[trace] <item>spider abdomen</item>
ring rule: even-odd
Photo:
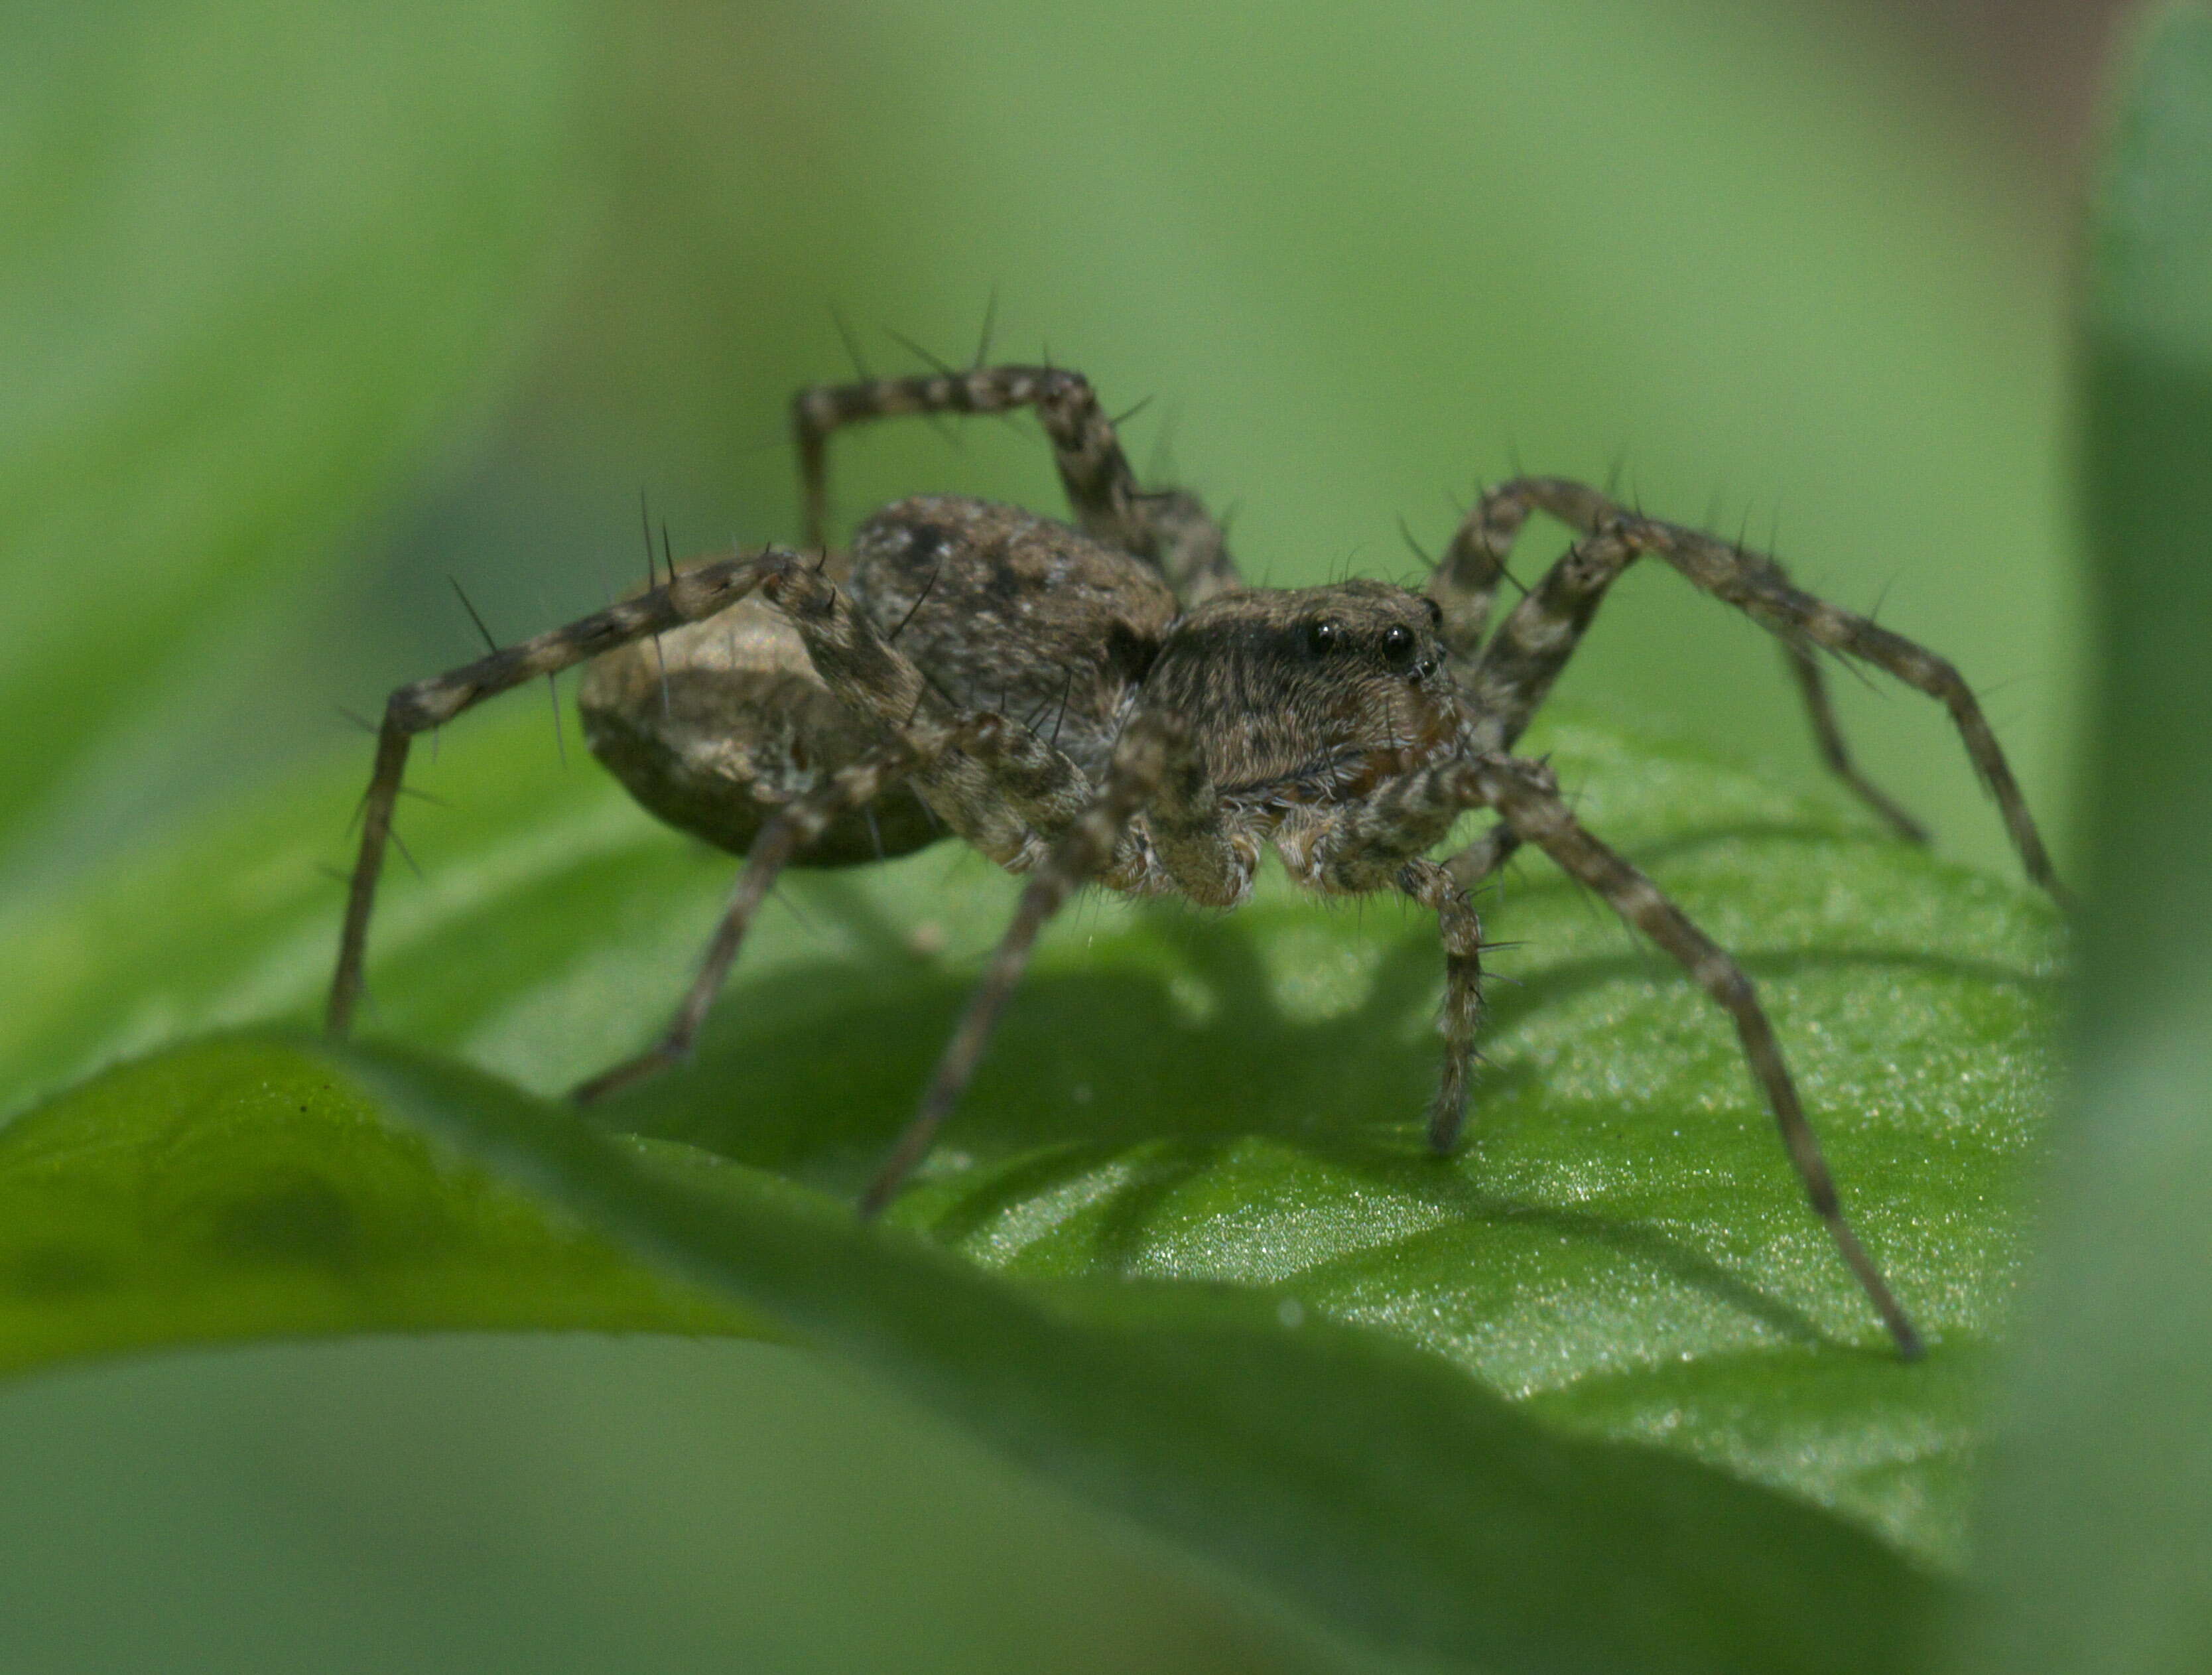
[[[593,753],[648,813],[732,854],[746,854],[763,825],[877,741],[877,729],[834,696],[811,664],[797,630],[762,600],[749,597],[716,615],[617,649],[587,665],[576,699],[586,739]],[[832,821],[802,856],[805,865],[855,865],[919,849],[944,834],[914,795],[901,788]]]

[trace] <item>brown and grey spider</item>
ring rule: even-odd
[[[1461,525],[1421,594],[1368,580],[1294,591],[1244,586],[1215,522],[1190,493],[1140,490],[1087,380],[1051,367],[1009,365],[805,389],[793,402],[810,557],[775,546],[697,563],[618,605],[391,695],[384,716],[326,1021],[343,1034],[358,1001],[369,913],[412,736],[504,690],[592,660],[579,699],[591,747],[651,812],[748,859],[688,996],[656,1045],[574,1090],[591,1101],[686,1057],[757,906],[787,863],[840,864],[921,847],[944,826],[1030,884],[914,1116],[860,1200],[864,1215],[879,1212],[927,1151],[971,1075],[1044,922],[1085,882],[1231,908],[1249,897],[1262,845],[1272,845],[1296,882],[1328,895],[1396,891],[1436,912],[1445,959],[1443,1074],[1427,1118],[1431,1146],[1448,1151],[1462,1130],[1480,1007],[1482,931],[1469,892],[1528,842],[1670,953],[1729,1014],[1813,1205],[1905,1356],[1920,1353],[1920,1337],[1851,1229],[1766,1017],[1744,972],[1642,874],[1578,823],[1543,764],[1510,753],[1615,578],[1647,552],[1778,635],[1828,766],[1903,837],[1920,830],[1853,769],[1830,709],[1816,654],[1823,649],[1874,664],[1946,704],[2033,880],[2059,888],[2032,817],[1974,696],[1951,665],[1895,634],[1795,588],[1771,557],[1629,511],[1577,483],[1524,477],[1489,490]],[[1002,412],[1034,407],[1052,444],[1076,527],[970,498],[921,496],[878,511],[841,556],[825,546],[826,439],[839,426],[893,415]],[[1575,544],[1485,639],[1494,592],[1523,521],[1539,509],[1571,527]],[[1483,837],[1444,861],[1430,858],[1462,813],[1485,807],[1500,817]]]

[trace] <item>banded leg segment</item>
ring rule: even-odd
[[[1464,684],[1474,670],[1498,583],[1504,578],[1514,545],[1534,509],[1551,510],[1571,527],[1587,533],[1595,528],[1607,503],[1594,492],[1561,479],[1521,478],[1486,490],[1455,533],[1426,588],[1427,596],[1436,600],[1444,614],[1444,636],[1451,655],[1453,673]]]
[[[1466,891],[1447,868],[1423,858],[1407,862],[1395,880],[1401,892],[1435,911],[1446,962],[1446,992],[1437,1025],[1443,1039],[1443,1055],[1438,1087],[1428,1114],[1428,1143],[1439,1154],[1453,1149],[1463,1126],[1477,1035],[1481,1020],[1481,924]]]
[[[1752,984],[1735,961],[1695,926],[1644,874],[1587,831],[1564,803],[1548,771],[1537,764],[1498,754],[1472,758],[1467,767],[1473,788],[1528,841],[1539,845],[1571,877],[1601,894],[1622,918],[1678,961],[1701,988],[1729,1013],[1750,1067],[1775,1118],[1785,1148],[1841,1255],[1881,1315],[1904,1359],[1917,1359],[1923,1352],[1923,1341],[1844,1215],[1840,1197],[1767,1019]]]
[[[1469,739],[1474,749],[1499,752],[1510,749],[1541,705],[1577,646],[1612,584],[1641,556],[1641,549],[1622,532],[1608,525],[1576,542],[1502,621],[1462,683],[1476,717]]]
[[[1462,850],[1449,856],[1444,864],[1462,889],[1471,892],[1497,873],[1517,853],[1522,841],[1509,823],[1501,819]]]
[[[793,556],[771,549],[708,563],[681,573],[672,582],[452,671],[396,690],[387,701],[371,781],[363,802],[362,844],[349,886],[348,906],[325,1016],[326,1032],[341,1038],[349,1031],[360,995],[368,924],[413,735],[442,724],[483,701],[535,679],[550,676],[626,643],[715,614],[748,594],[761,579],[763,566]]]
[[[862,1217],[872,1218],[882,1211],[923,1157],[975,1071],[1000,1014],[1024,971],[1039,933],[1077,888],[1103,870],[1114,857],[1133,817],[1154,795],[1176,752],[1187,741],[1188,731],[1179,720],[1150,713],[1135,718],[1121,735],[1102,788],[1082,817],[1064,831],[1047,862],[1032,874],[1011,923],[940,1059],[917,1111],[866,1188],[858,1206]]]
[[[1832,704],[1822,670],[1814,653],[1801,643],[1784,641],[1784,659],[1799,687],[1823,762],[1828,770],[1904,840],[1924,845],[1931,841],[1928,828],[1864,776],[1852,758]]]
[[[1463,1124],[1481,1014],[1481,924],[1465,886],[1450,863],[1438,864],[1421,854],[1445,834],[1458,816],[1480,801],[1470,789],[1462,761],[1454,756],[1405,774],[1369,800],[1345,805],[1326,813],[1317,829],[1279,831],[1275,844],[1294,880],[1326,894],[1360,895],[1393,888],[1435,912],[1445,956],[1446,992],[1437,1022],[1444,1049],[1438,1087],[1427,1118],[1430,1143],[1441,1153],[1453,1148]]]
[[[1033,406],[1045,429],[1076,521],[1087,535],[1157,563],[1187,606],[1242,582],[1221,530],[1195,496],[1180,490],[1148,493],[1140,489],[1114,429],[1088,381],[1078,373],[1048,367],[1006,365],[810,387],[795,394],[791,406],[802,478],[803,545],[817,549],[827,543],[827,438],[838,427],[905,415],[992,414]]]
[[[575,1087],[569,1096],[579,1104],[590,1103],[627,1087],[688,1057],[709,1008],[726,980],[755,914],[787,864],[842,814],[866,805],[915,764],[915,752],[903,740],[892,740],[877,747],[811,792],[797,799],[763,825],[746,855],[745,863],[691,986],[662,1037],[648,1050]]]
[[[1629,514],[1589,486],[1559,478],[1524,478],[1491,489],[1462,524],[1428,589],[1446,611],[1449,634],[1456,612],[1469,612],[1478,627],[1488,611],[1492,588],[1531,511],[1542,510],[1583,534],[1578,542],[1480,650],[1454,636],[1455,668],[1463,684],[1496,718],[1480,741],[1486,749],[1509,750],[1569,658],[1613,579],[1644,552],[1658,552],[1702,588],[1746,610],[1778,633],[1824,764],[1864,804],[1903,838],[1925,843],[1926,829],[1859,772],[1850,756],[1833,711],[1822,671],[1807,640],[1856,655],[1868,655],[1804,633],[1700,579],[1724,568],[1735,570],[1743,592],[1788,594],[1820,605],[1795,588],[1772,557],[1690,529]],[[1676,556],[1694,550],[1700,555],[1695,570]],[[1994,787],[1996,782],[1978,756],[1975,766]],[[1851,615],[1822,605],[1836,618]],[[2029,862],[2030,875],[2049,883]],[[2018,830],[2008,809],[2008,828]]]
[[[2029,878],[2062,902],[2067,898],[2029,808],[1976,696],[1954,665],[1910,640],[1794,587],[1775,561],[1695,531],[1639,516],[1616,515],[1615,525],[1638,548],[1658,554],[1700,589],[1736,607],[1775,631],[1802,654],[1801,682],[1814,648],[1828,649],[1870,663],[1944,704],[1978,775],[1996,801],[2012,841]],[[1807,690],[1819,690],[1817,667]]]

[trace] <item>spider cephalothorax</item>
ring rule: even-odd
[[[701,563],[604,612],[393,694],[386,710],[328,1019],[344,1031],[360,991],[368,916],[411,737],[501,690],[589,660],[580,700],[591,746],[650,810],[748,860],[694,985],[659,1043],[576,1090],[597,1099],[686,1055],[757,908],[783,865],[852,863],[955,835],[1030,880],[1019,909],[912,1120],[862,1199],[878,1210],[922,1156],[971,1074],[1042,925],[1082,883],[1230,908],[1246,899],[1263,847],[1273,847],[1297,883],[1327,894],[1397,892],[1435,912],[1444,953],[1443,1064],[1427,1124],[1433,1145],[1450,1148],[1462,1123],[1480,1007],[1481,929],[1470,892],[1523,844],[1534,844],[1672,955],[1729,1014],[1810,1200],[1905,1354],[1920,1339],[1852,1231],[1765,1016],[1744,973],[1642,874],[1579,824],[1542,764],[1510,753],[1615,578],[1647,553],[1778,633],[1831,769],[1905,838],[1919,829],[1853,769],[1829,707],[1816,653],[1868,661],[1946,704],[2032,877],[2058,888],[2033,821],[1973,695],[1949,664],[1895,634],[1796,589],[1769,556],[1621,509],[1588,487],[1528,478],[1491,490],[1462,523],[1422,594],[1364,580],[1298,591],[1245,587],[1204,505],[1184,490],[1140,490],[1086,381],[1058,368],[1014,366],[810,389],[794,400],[810,555],[775,547]],[[1040,415],[1077,518],[1073,527],[960,496],[915,496],[876,513],[841,555],[824,544],[826,436],[841,424],[904,413],[1003,411],[1028,405]],[[1490,607],[1512,544],[1532,510],[1559,518],[1578,539],[1492,630]],[[1498,823],[1457,854],[1433,856],[1462,813],[1487,807]]]
[[[1294,876],[1320,891],[1361,892],[1388,883],[1376,870],[1423,853],[1442,840],[1459,810],[1402,811],[1351,851],[1328,839],[1413,774],[1449,758],[1462,732],[1465,705],[1448,670],[1440,606],[1425,597],[1376,582],[1354,581],[1325,588],[1227,594],[1199,606],[1176,626],[1146,685],[1146,704],[1192,719],[1196,751],[1231,820],[1273,842]]]

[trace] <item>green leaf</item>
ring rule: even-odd
[[[0,1132],[0,1371],[152,1346],[331,1333],[485,1328],[725,1331],[749,1330],[732,1310],[660,1279],[477,1169],[455,1167],[313,1061],[236,1038],[204,1042],[107,1073]]]
[[[1498,978],[1470,1143],[1443,1162],[1420,1143],[1441,961],[1432,929],[1388,903],[1333,911],[1274,884],[1228,919],[1090,899],[1056,925],[971,1094],[896,1219],[1014,1276],[1200,1279],[1263,1288],[1306,1313],[1386,1331],[1580,1434],[1652,1441],[1839,1510],[1934,1562],[1957,1559],[1984,1353],[2001,1325],[2016,1255],[2019,1172],[2035,1143],[2054,950],[2052,915],[2024,892],[1880,839],[1863,822],[1686,754],[1562,722],[1543,739],[1588,819],[1653,870],[1762,984],[1856,1219],[1936,1347],[1925,1365],[1902,1367],[1808,1211],[1723,1020],[1684,980],[1540,862],[1516,868],[1486,908]],[[597,774],[558,766],[544,718],[520,711],[453,732],[421,783],[451,806],[409,802],[405,824],[424,878],[394,873],[377,924],[368,1030],[459,1055],[540,1093],[553,1093],[647,1039],[680,991],[730,868],[653,826]],[[951,845],[860,872],[793,876],[757,931],[693,1067],[604,1108],[607,1122],[849,1194],[904,1118],[1015,886]],[[0,1087],[55,1086],[120,1054],[258,1017],[313,1018],[334,943],[338,892],[316,868],[339,860],[355,775],[307,780],[286,802],[5,929],[18,958],[0,977]]]
[[[2084,486],[2100,603],[2102,687],[2090,731],[2092,891],[2083,923],[2075,1087],[2051,1173],[2051,1234],[2023,1326],[2011,1432],[1984,1519],[1990,1608],[1975,1623],[1966,1667],[1994,1671],[2181,1672],[2212,1666],[2212,959],[2203,935],[2212,906],[2204,834],[2212,823],[2212,741],[2205,729],[2203,630],[2212,619],[2212,11],[2194,4],[2166,10],[2139,39],[2099,198],[2085,321]]]
[[[989,1278],[912,1237],[861,1227],[842,1204],[684,1148],[605,1139],[577,1118],[453,1066],[370,1049],[317,1052],[374,1093],[383,1107],[485,1158],[698,1282],[716,1288],[992,1440],[1002,1450],[1271,1590],[1328,1633],[1430,1666],[1565,1670],[1875,1670],[1898,1668],[1936,1592],[1878,1543],[1790,1500],[1642,1447],[1563,1441],[1432,1360],[1316,1320],[1289,1322],[1279,1305],[1213,1288],[1092,1282],[1036,1291]],[[1607,1609],[1589,1610],[1593,1575],[1604,1577]]]
[[[571,111],[571,42],[562,11],[516,0],[397,5],[337,12],[248,0],[10,10],[0,67],[0,606],[11,627],[0,696],[0,856],[33,815],[53,825],[70,811],[41,806],[72,776],[76,795],[97,798],[87,756],[100,745],[126,753],[110,766],[124,784],[159,776],[184,685],[220,679],[208,663],[247,664],[281,615],[270,591],[356,527],[513,346],[520,302],[538,289],[560,234],[551,213]],[[8,858],[51,870],[66,857],[51,850]]]

